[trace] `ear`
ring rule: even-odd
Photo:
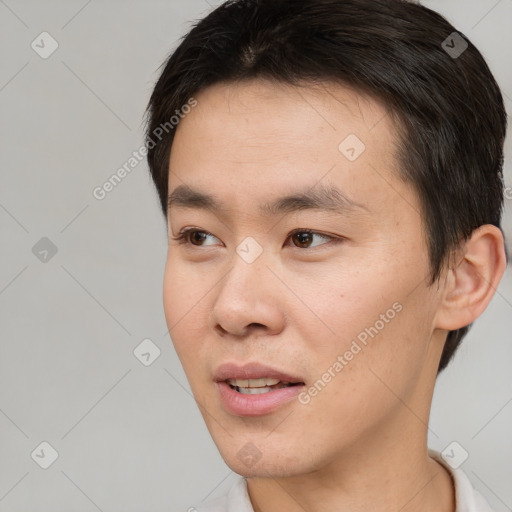
[[[500,229],[492,225],[486,224],[476,229],[460,249],[458,253],[457,263],[448,269],[441,303],[436,315],[435,326],[441,329],[455,330],[470,324],[480,316],[486,308],[493,296],[504,273],[506,266],[505,248],[503,235]]]

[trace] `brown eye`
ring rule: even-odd
[[[303,248],[309,247],[311,243],[313,236],[313,234],[309,232],[297,232],[292,235],[292,238],[295,244],[300,247]]]
[[[198,231],[192,231],[188,233],[188,234],[190,238],[192,245],[202,245],[202,243],[208,235],[204,232]],[[194,243],[197,242],[199,243]]]
[[[203,242],[209,237],[216,238],[212,233],[192,228],[182,230],[177,236],[171,236],[170,238],[177,241],[184,246],[188,246],[192,245],[197,247],[204,246],[213,245],[211,244],[204,244]]]
[[[336,240],[336,237],[326,235],[313,231],[306,229],[298,229],[291,233],[289,237],[292,239],[294,245],[299,248],[305,249],[310,247],[314,248],[319,245],[325,245],[325,242],[318,244],[313,244],[314,238],[324,239],[327,242]]]

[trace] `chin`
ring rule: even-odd
[[[296,453],[292,456],[276,446],[258,449],[253,443],[247,441],[239,450],[235,450],[230,446],[220,452],[225,462],[231,470],[240,475],[250,478],[258,477],[265,478],[280,478],[296,476],[314,471],[319,468],[314,467],[314,461],[308,461],[303,457],[297,457],[297,450],[291,446],[289,449]]]
[[[233,461],[233,464],[226,462],[229,468],[236,473],[247,478],[282,478],[296,476],[304,473],[295,467],[284,467],[274,464],[271,462],[262,462],[255,464],[252,468],[238,461]]]

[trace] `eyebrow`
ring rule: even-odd
[[[269,203],[259,204],[261,214],[269,216],[281,214],[287,214],[307,209],[329,211],[341,214],[348,214],[360,210],[369,211],[367,207],[349,198],[338,188],[331,184],[319,184],[307,190],[297,192],[279,198]],[[168,211],[176,207],[208,210],[214,213],[226,212],[230,210],[223,203],[210,194],[204,193],[194,189],[187,185],[179,185],[168,197],[167,205]]]

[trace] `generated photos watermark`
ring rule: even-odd
[[[373,325],[362,330],[351,343],[350,348],[343,353],[343,355],[338,355],[336,360],[322,375],[315,383],[306,390],[299,394],[298,399],[301,404],[306,405],[310,403],[312,398],[318,395],[332,380],[338,374],[368,345],[368,341],[376,337],[396,316],[403,308],[402,303],[396,302],[384,313],[379,315],[379,319],[375,321]]]
[[[101,201],[120,184],[137,165],[147,156],[148,150],[154,148],[158,142],[162,140],[164,133],[168,134],[172,130],[179,124],[180,120],[190,113],[193,107],[197,106],[198,102],[195,98],[191,97],[181,108],[175,110],[175,114],[171,116],[169,120],[155,128],[145,144],[141,145],[137,150],[133,151],[131,156],[101,185],[94,188],[92,192],[94,198]]]

